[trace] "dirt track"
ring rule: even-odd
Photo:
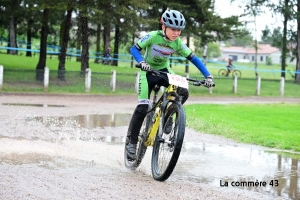
[[[60,124],[56,120],[49,122],[47,126],[31,118],[37,116],[52,116],[57,117],[84,114],[132,113],[136,103],[136,96],[123,97],[117,96],[61,95],[34,95],[0,94],[0,162],[0,199],[6,200],[11,199],[274,199],[274,197],[246,190],[240,190],[221,187],[216,187],[203,183],[199,183],[187,180],[170,179],[165,182],[154,181],[146,168],[151,166],[144,165],[136,171],[130,171],[123,166],[123,145],[110,145],[104,142],[93,141],[91,135],[103,134],[122,135],[126,133],[126,127],[109,128],[88,130],[83,129],[73,124]],[[300,102],[298,98],[262,98],[258,97],[242,98],[199,98],[189,98],[188,103],[243,103]],[[235,144],[231,140],[200,133],[187,129],[186,142],[195,140],[225,144]],[[37,104],[37,106],[17,106],[5,105],[6,103],[25,104]],[[51,105],[57,105],[65,107],[51,107]]]

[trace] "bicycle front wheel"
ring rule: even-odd
[[[237,70],[234,70],[232,73],[232,77],[237,76],[237,78],[241,78],[241,71]]]
[[[185,113],[183,107],[180,103],[174,102],[167,108],[163,128],[160,128],[161,132],[159,132],[156,136],[153,148],[152,158],[151,165],[152,171],[152,175],[154,179],[160,181],[164,181],[169,178],[173,171],[175,167],[179,157],[181,150],[185,132],[186,118]]]

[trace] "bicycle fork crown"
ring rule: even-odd
[[[170,93],[171,92],[176,92],[177,90],[177,86],[175,85],[170,84],[166,90],[166,92]]]

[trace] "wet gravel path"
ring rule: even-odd
[[[109,128],[89,130],[84,129],[69,121],[61,125],[59,120],[54,120],[47,123],[39,123],[43,118],[49,116],[64,117],[74,115],[118,113],[132,113],[136,102],[136,96],[106,96],[74,95],[31,95],[9,94],[1,93],[0,99],[0,199],[6,200],[11,199],[285,199],[280,197],[275,198],[269,195],[247,190],[214,186],[204,183],[170,177],[166,182],[155,181],[147,171],[150,166],[144,165],[136,171],[127,170],[123,164],[123,145],[111,145],[105,142],[93,141],[91,135],[98,136],[102,134],[123,135],[126,131],[126,127]],[[261,98],[257,97],[245,98],[191,98],[187,103],[247,103],[256,102],[260,103],[283,102],[299,102],[299,99],[275,98]],[[217,144],[244,145],[221,137],[198,133],[191,129],[184,140],[189,141],[213,142]],[[31,120],[38,115],[38,120]]]

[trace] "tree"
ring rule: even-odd
[[[297,62],[296,66],[295,81],[296,83],[300,84],[300,0],[297,0],[297,54],[296,52],[297,56]]]
[[[69,33],[71,26],[71,19],[72,13],[74,9],[74,2],[73,0],[69,0],[67,3],[67,13],[65,17],[63,28],[63,35],[62,39],[60,43],[61,44],[61,48],[59,56],[58,74],[58,78],[62,80],[65,80],[65,62],[66,58],[67,50],[69,39]]]
[[[132,34],[136,29],[137,25],[141,23],[146,25],[148,22],[137,16],[137,11],[145,9],[149,7],[149,6],[145,1],[142,5],[140,0],[128,1],[124,0],[120,1],[121,0],[116,0],[114,6],[113,24],[115,25],[115,35],[114,40],[113,57],[113,61],[112,65],[117,66],[118,66],[118,59],[119,47],[121,43],[125,43],[128,41],[128,37],[127,33],[128,33]]]
[[[5,12],[9,19],[9,41],[8,46],[12,48],[17,48],[17,44],[16,37],[17,37],[16,32],[17,18],[20,5],[20,1],[18,0],[12,0],[8,2],[6,1],[5,0],[4,5],[6,5],[6,12]],[[17,54],[17,50],[13,49],[9,49],[8,52],[9,54],[13,54],[13,55]]]
[[[282,72],[281,73],[281,77],[285,78],[286,59],[287,49],[287,23],[290,18],[291,12],[290,14],[291,5],[290,0],[284,0],[284,2],[283,6],[280,6],[276,7],[276,10],[283,13],[284,18],[283,25],[283,30],[282,47],[282,51],[281,68]]]
[[[41,26],[42,12],[38,9],[35,7],[41,3],[37,0],[23,0],[21,6],[22,4],[22,7],[19,12],[22,12],[22,14],[18,16],[21,18],[18,24],[18,32],[17,30],[18,35],[26,35],[26,50],[27,48],[26,54],[27,58],[32,56],[32,40],[33,38],[37,38],[39,37],[38,33]]]
[[[247,34],[241,37],[238,37],[232,36],[232,38],[227,41],[231,44],[229,45],[236,46],[245,47],[252,46],[253,44],[253,38],[250,34],[249,31],[245,30],[245,34],[246,32]]]
[[[219,44],[214,42],[209,42],[211,43],[208,43],[207,51],[206,55],[207,53],[207,58],[210,59],[219,57],[221,54],[220,46]],[[203,48],[196,48],[195,53],[198,55],[204,55],[204,50]],[[200,41],[199,40],[195,40],[195,46],[198,47],[199,47],[200,43]]]
[[[89,47],[88,36],[89,38],[88,29],[88,10],[89,0],[80,0],[80,5],[81,9],[80,14],[81,29],[82,37],[81,39],[82,43],[81,62],[81,71],[83,74],[88,67],[89,69]]]
[[[47,53],[46,55],[47,48],[47,44],[48,28],[49,30],[48,23],[50,13],[50,9],[47,7],[47,3],[46,6],[43,11],[42,25],[41,29],[40,48],[40,54],[38,63],[36,67],[36,78],[38,81],[42,81],[44,78],[43,74],[45,66],[46,66],[46,59]]]
[[[283,28],[282,41],[281,50],[282,54],[281,61],[281,77],[285,77],[286,61],[288,50],[287,41],[288,31],[287,22],[293,20],[295,15],[295,13],[293,9],[295,5],[295,0],[279,0],[279,1],[275,3],[274,1],[270,0],[251,0],[247,6],[246,8],[251,8],[251,9],[259,7],[265,6],[270,9],[270,11],[274,13],[275,14],[279,14],[283,16]],[[244,15],[248,14],[250,13],[244,13],[246,14]]]

